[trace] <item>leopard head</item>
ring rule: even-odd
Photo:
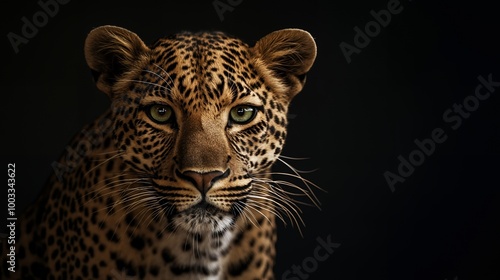
[[[248,209],[271,209],[270,203],[279,199],[273,196],[266,181],[271,167],[282,151],[286,136],[287,110],[291,100],[304,86],[305,78],[315,59],[317,46],[309,33],[298,29],[285,29],[270,33],[250,46],[240,40],[218,32],[204,33],[182,33],[160,39],[148,47],[136,34],[125,29],[112,26],[101,26],[90,32],[85,43],[85,56],[99,89],[108,95],[111,101],[114,147],[127,165],[127,173],[134,174],[149,204],[166,213],[173,225],[191,232],[219,231],[230,226],[236,218]]]

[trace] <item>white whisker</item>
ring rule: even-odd
[[[283,159],[294,160],[303,160],[308,158],[297,158],[281,156],[277,159],[286,166],[292,173],[282,172],[266,172],[260,173],[256,176],[252,176],[253,184],[253,188],[251,192],[248,196],[248,207],[254,211],[259,211],[262,215],[262,211],[267,211],[282,221],[286,227],[285,216],[291,222],[292,226],[297,227],[302,236],[302,226],[306,226],[302,216],[302,210],[298,205],[314,206],[320,209],[320,202],[313,189],[325,191],[317,185],[309,180],[304,178],[301,174],[315,171],[302,171],[295,168]],[[274,179],[275,176],[280,176],[296,179],[303,183],[303,187],[286,180]],[[298,199],[302,197],[313,203],[312,204]]]
[[[170,91],[170,88],[166,87],[162,85],[160,85],[156,83],[145,81],[138,80],[134,79],[123,79],[126,81],[135,82],[144,84],[149,85],[155,87],[159,87],[159,88],[168,92]]]
[[[121,156],[126,152],[123,151],[119,151],[118,154],[117,154],[106,159],[102,162],[98,164],[85,173],[85,177],[86,176],[91,172],[98,168],[109,161]]]
[[[158,68],[164,73],[166,74],[166,75],[169,79],[171,84],[172,84],[173,86],[174,82],[172,78],[168,72],[160,66],[159,65],[155,63],[154,65]],[[167,83],[168,85],[168,82]]]

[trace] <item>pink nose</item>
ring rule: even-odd
[[[226,174],[220,171],[213,171],[202,173],[194,171],[186,171],[182,173],[182,177],[192,182],[201,193],[204,194],[211,188],[214,182],[220,179]]]

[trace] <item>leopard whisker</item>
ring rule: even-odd
[[[143,204],[142,211],[140,211],[138,215],[137,213],[138,221],[136,225],[136,226],[132,232],[133,235],[135,232],[142,223],[143,225],[143,220],[144,220],[148,217],[150,218],[149,221],[146,226],[147,227],[150,225],[153,220],[152,215],[148,215],[148,213],[151,213],[149,209],[154,207],[154,203],[152,202],[157,199],[156,198],[151,196],[151,191],[150,194],[144,196],[146,196],[136,203],[136,205],[131,206],[132,208],[140,204]],[[130,225],[127,225],[127,230],[129,226]]]
[[[126,191],[133,185],[145,179],[141,178],[140,179],[136,179],[133,181],[127,184],[125,188],[117,190],[119,194],[118,197],[114,202],[112,206],[107,206],[103,208],[105,209],[109,208],[106,217],[109,217],[112,210],[113,209],[114,209],[119,205],[124,205],[123,199],[120,198],[124,196],[123,193]],[[126,204],[124,208],[125,212],[129,211],[130,207],[126,207],[128,206]],[[119,220],[123,219],[123,218],[127,213],[121,216]],[[116,234],[117,227],[115,228],[115,232]]]
[[[167,91],[165,92],[169,92],[171,89],[162,85],[156,83],[145,81],[138,80],[134,79],[124,79],[124,81],[127,81],[140,83],[151,86],[155,87],[159,87],[161,89]]]
[[[269,209],[273,208],[266,205],[268,204],[258,201],[252,201],[254,200],[248,202],[246,206],[255,211],[265,218],[267,221],[271,223],[270,219],[259,209],[266,210],[271,212],[273,211]],[[258,196],[248,196],[251,197],[255,198]],[[254,207],[258,205],[259,206],[261,206],[260,209],[258,207]],[[268,207],[263,207],[263,206],[267,206]],[[252,205],[253,204],[255,205]]]
[[[255,181],[253,186],[255,187],[255,188],[252,193],[255,194],[260,194],[267,198],[269,197],[278,199],[278,201],[285,202],[289,202],[291,201],[296,202],[295,200],[291,199],[288,195],[281,193],[280,194],[281,189],[277,189],[268,183],[264,182],[261,184]],[[277,202],[274,199],[273,202]]]
[[[167,81],[164,77],[153,71],[144,69],[144,70],[141,71],[146,72],[154,75],[159,78],[169,86],[169,81]],[[171,88],[168,90],[171,91]]]
[[[142,190],[140,193],[134,194],[126,199],[121,199],[119,203],[125,205],[124,210],[124,214],[119,217],[118,220],[123,220],[128,214],[133,213],[138,205],[144,204],[145,207],[139,208],[139,213],[135,215],[138,219],[136,227],[132,232],[132,235],[137,228],[142,222],[143,219],[147,214],[148,207],[147,209],[148,202],[152,199],[149,194],[145,193]],[[129,205],[127,202],[130,201],[135,201]],[[126,231],[130,226],[128,223],[126,229]],[[115,230],[116,232],[117,228],[116,226]]]
[[[311,192],[314,196],[314,193],[311,188],[311,185],[316,188],[325,192],[327,192],[325,190],[308,180],[304,178],[299,174],[301,173],[305,173],[314,172],[314,170],[312,171],[302,171],[295,168],[290,164],[281,158],[282,157],[287,158],[283,156],[281,156],[276,159],[290,169],[297,177],[296,178],[300,179]],[[286,175],[291,175],[293,174],[285,173],[283,175],[288,174]],[[319,199],[318,201],[315,195],[316,200],[319,202]]]
[[[293,199],[289,196],[300,197],[307,197],[307,195],[303,189],[296,185],[292,183],[285,181],[281,181],[264,178],[262,179],[256,179],[255,177],[254,182],[259,182],[269,186],[269,190],[271,191],[278,192],[284,197],[287,199]],[[300,191],[299,193],[283,189],[282,185],[292,187],[292,189],[296,189]],[[293,201],[297,202],[299,201],[295,200]]]
[[[307,189],[304,189],[292,183],[285,181],[267,179],[279,185],[286,185],[300,191],[306,195],[314,204],[318,209],[321,209],[320,204],[321,206],[321,203],[317,197],[311,186],[312,186],[318,189],[326,192],[326,191],[309,180],[306,179],[301,176],[298,173],[294,174],[287,173],[281,172],[269,172],[271,173],[266,173],[263,175],[270,175],[268,176],[276,175],[287,176],[301,180],[303,182]]]
[[[289,218],[293,225],[294,223],[300,231],[300,223],[305,227],[305,223],[301,217],[302,211],[297,205],[295,200],[292,199],[285,194],[280,194],[281,189],[273,189],[272,185],[265,183],[266,185],[256,183],[253,185],[257,188],[254,190],[254,194],[257,194],[259,199],[265,200],[269,200],[276,206],[277,210],[283,212]],[[264,186],[272,186],[270,188]]]
[[[292,200],[297,203],[304,205],[318,207],[316,208],[321,209],[310,194],[305,190],[294,184],[287,181],[274,180],[270,180],[265,182],[271,186],[273,190],[279,191],[285,195],[291,200]],[[313,204],[308,203],[294,199],[293,199],[289,196],[298,197],[307,197],[311,202],[312,200]],[[283,187],[281,186],[286,186],[299,191],[301,192],[294,192],[283,189]]]
[[[287,223],[285,219],[281,213],[272,207],[271,207],[265,203],[260,202],[251,200],[253,201],[249,201],[248,205],[247,206],[252,208],[255,209],[251,204],[253,204],[256,206],[268,211],[278,218],[286,225]],[[267,217],[266,218],[269,220]],[[287,215],[288,217],[288,214]]]
[[[164,212],[159,202],[159,200],[157,196],[155,196],[155,202],[151,204],[152,209],[152,213],[150,221],[146,226],[147,227],[155,220],[163,220],[164,216],[162,216],[162,214],[164,215]]]
[[[102,191],[100,190],[109,189],[113,189],[119,186],[123,185],[123,183],[132,182],[137,180],[139,179],[133,178],[125,178],[123,177],[128,176],[128,174],[122,174],[124,173],[114,176],[105,178],[96,184],[100,184],[105,182],[107,182],[95,190],[91,192],[92,193],[97,193]],[[84,195],[83,197],[90,195],[90,193],[89,194]],[[119,178],[117,179],[115,181],[115,178]],[[95,198],[95,197],[96,196],[92,197]],[[121,184],[116,184],[119,183]]]
[[[174,84],[174,82],[171,76],[165,69],[158,65],[159,64],[154,63],[154,67],[155,66],[161,70],[162,72],[166,74],[166,75],[169,79],[171,84]],[[166,80],[167,84],[169,83]]]
[[[251,223],[254,227],[259,228],[259,226],[254,222],[257,222],[257,220],[254,214],[250,212],[248,212],[248,210],[245,206],[249,205],[242,205],[242,202],[237,201],[235,204],[235,205],[239,210],[241,215],[243,215],[247,221]],[[250,215],[252,216],[253,220],[251,219]]]
[[[122,190],[118,188],[116,188],[121,186],[130,184],[130,182],[134,182],[138,180],[136,179],[131,179],[123,178],[125,179],[116,180],[108,183],[93,191],[81,197],[83,198],[92,194],[94,194],[94,196],[83,204],[83,206],[84,206],[93,200],[99,198],[104,197],[110,194],[114,194],[121,191]],[[116,177],[120,177],[123,175],[117,175],[119,176],[114,176]],[[107,190],[107,192],[102,192],[102,190]],[[111,186],[111,189],[108,188]]]
[[[255,191],[254,193],[265,197],[262,198],[265,198],[269,199],[274,203],[283,208],[286,208],[285,205],[289,207],[297,208],[297,212],[302,213],[302,210],[296,205],[297,201],[292,199],[288,196],[284,196],[273,190],[272,189],[270,194],[268,189],[264,188],[263,187],[261,191]]]
[[[125,151],[119,151],[117,154],[106,159],[102,162],[98,164],[86,172],[84,176],[86,176],[91,172],[98,168],[104,164],[121,156],[125,154]]]
[[[307,191],[292,183],[285,181],[277,181],[265,178],[259,180],[257,179],[254,181],[263,183],[269,186],[271,188],[267,188],[267,190],[275,193],[280,195],[284,200],[304,205],[310,206],[314,205],[305,202],[294,199],[289,196],[298,197],[306,197],[310,200],[312,200],[312,196],[308,195]],[[299,193],[290,191],[283,189],[281,185],[289,186],[295,189],[300,191]]]
[[[266,199],[270,201],[275,205],[277,210],[283,212],[290,220],[291,221],[296,220],[295,221],[298,226],[297,220],[295,217],[296,215],[300,219],[302,224],[305,225],[301,217],[301,213],[302,213],[301,209],[295,204],[292,202],[284,200],[282,203],[277,201],[270,198],[265,198],[261,196],[257,197],[261,199]],[[282,215],[279,215],[275,213],[278,217]],[[286,226],[286,222],[284,221],[284,222]]]

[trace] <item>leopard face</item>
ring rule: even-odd
[[[239,40],[220,33],[185,33],[161,39],[148,48],[135,34],[123,29],[109,26],[96,29],[88,37],[85,50],[88,63],[96,75],[98,87],[109,95],[112,101],[113,139],[116,151],[145,183],[141,184],[156,213],[166,213],[173,225],[192,233],[220,232],[231,226],[236,218],[246,214],[247,209],[273,210],[266,199],[268,192],[266,182],[270,168],[280,154],[286,138],[287,110],[290,101],[301,89],[307,72],[315,59],[315,45],[310,35],[304,31],[291,29],[271,33],[251,47]]]

